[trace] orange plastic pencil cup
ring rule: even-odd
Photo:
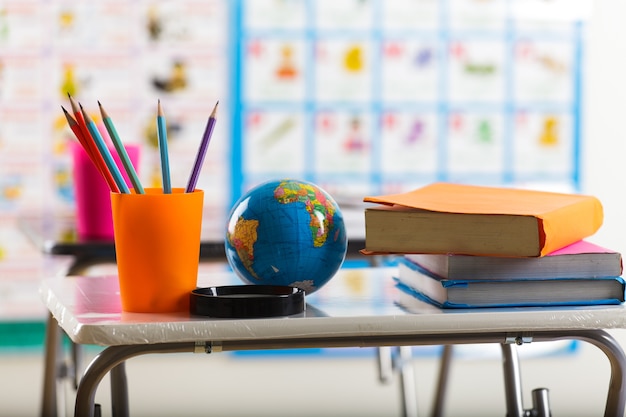
[[[171,194],[164,194],[161,188],[145,188],[145,194],[135,194],[111,193],[111,200],[121,301],[123,311],[145,313],[188,312],[190,292],[196,288],[198,271],[204,192],[196,189],[194,193],[185,193],[185,188],[173,188]]]

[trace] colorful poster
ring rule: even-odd
[[[539,41],[521,38],[514,45],[515,66],[514,85],[514,97],[521,102],[543,101],[561,103],[569,103],[573,101],[575,92],[571,85],[575,82],[575,45],[566,41],[543,40]]]
[[[247,41],[245,48],[246,62],[250,63],[244,67],[245,77],[242,85],[245,86],[246,100],[251,102],[266,101],[280,101],[301,102],[305,99],[306,89],[306,77],[307,67],[305,59],[308,53],[308,45],[301,39],[284,39],[280,40],[257,38]]]
[[[456,182],[463,182],[463,178],[468,175],[473,175],[479,178],[487,178],[491,181],[504,182],[503,176],[506,168],[504,154],[505,135],[504,128],[504,118],[503,113],[471,110],[452,110],[447,116],[446,169],[449,174],[449,179]]]
[[[507,42],[503,39],[488,40],[476,39],[464,39],[460,37],[454,37],[448,45],[448,77],[446,85],[447,96],[451,102],[458,102],[503,103],[507,100],[506,78],[508,69],[505,64],[508,60]]]
[[[367,102],[372,100],[374,46],[368,39],[360,38],[342,39],[320,39],[316,42],[314,54],[315,58],[314,99],[320,102],[346,101],[353,102]]]
[[[256,131],[248,123],[251,115],[298,110],[305,125],[292,141],[302,147],[303,164],[290,172],[351,196],[350,189],[367,189],[374,193],[400,191],[437,180],[516,185],[544,179],[550,188],[556,183],[571,191],[579,186],[578,145],[581,139],[579,129],[583,26],[578,19],[554,19],[556,15],[549,4],[533,2],[523,6],[511,0],[393,0],[259,1],[247,0],[240,2],[245,18],[237,34],[241,41],[242,71],[238,122],[241,134],[233,139],[244,155],[260,154]],[[235,194],[240,194],[257,181],[270,178],[278,173],[260,169],[234,153],[237,181],[232,183]],[[542,122],[546,131],[558,130],[559,145],[538,145],[529,138],[537,137]],[[286,56],[290,58],[289,83],[276,77],[276,66]],[[280,47],[295,44],[281,59]],[[535,19],[527,11],[534,7],[538,13]],[[526,125],[519,120],[525,113]]]
[[[248,145],[244,150],[244,165],[251,175],[260,174],[280,176],[290,176],[303,177],[305,170],[305,143],[307,122],[302,113],[270,111],[257,111],[247,113],[246,124],[246,129],[248,133]]]
[[[381,49],[381,99],[385,102],[433,102],[437,100],[440,92],[442,79],[440,68],[441,62],[442,44],[439,40],[433,39],[415,40],[392,37],[384,40]]]
[[[330,112],[324,111],[316,114],[315,162],[315,172],[329,174],[352,174],[356,173],[366,175],[371,169],[372,142],[373,120],[371,114],[357,111],[351,112]]]
[[[429,177],[432,180],[439,169],[439,127],[438,116],[435,112],[413,111],[393,111],[389,110],[381,115],[380,119],[381,129],[381,171],[385,173],[385,178],[395,178],[397,182],[404,180],[409,176],[419,177],[428,182]]]

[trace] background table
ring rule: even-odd
[[[68,215],[44,214],[40,215],[26,215],[18,219],[19,228],[44,255],[60,255],[71,256],[72,260],[66,275],[82,275],[89,267],[100,264],[115,262],[115,248],[113,240],[101,240],[81,238],[76,232],[74,216]],[[213,222],[204,218],[200,249],[200,261],[221,261],[226,262],[224,243],[224,225],[220,222]],[[348,238],[348,245],[347,258],[362,257],[359,252],[364,247],[364,230],[362,214],[362,208],[345,209],[345,220]]]
[[[604,416],[623,416],[626,393],[625,367],[626,359],[620,345],[604,330],[626,328],[626,310],[623,305],[617,306],[463,310],[442,310],[426,305],[409,313],[394,303],[396,293],[391,278],[394,268],[366,268],[340,271],[327,286],[308,297],[306,311],[302,314],[287,317],[264,319],[213,319],[202,317],[191,317],[187,314],[142,314],[121,312],[116,276],[52,278],[42,282],[41,295],[46,305],[61,327],[75,343],[107,346],[91,363],[80,382],[77,392],[75,415],[93,415],[95,391],[101,379],[111,370],[111,378],[116,384],[113,401],[119,415],[128,414],[123,362],[129,358],[148,353],[187,352],[212,352],[235,350],[320,347],[442,345],[473,343],[498,343],[505,347],[535,341],[574,339],[589,342],[601,349],[610,361],[612,373]],[[513,357],[505,354],[505,391],[507,398],[507,413],[510,417],[523,415],[520,390],[513,378],[506,378],[506,371]],[[342,283],[358,276],[362,285],[376,289],[357,296],[346,297],[341,291]],[[220,285],[234,282],[234,275],[226,273],[200,277],[199,285]]]

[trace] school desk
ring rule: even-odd
[[[626,358],[620,346],[606,330],[626,328],[626,310],[624,306],[458,310],[442,310],[425,305],[423,309],[409,313],[394,303],[396,289],[390,283],[395,268],[365,268],[360,269],[343,269],[323,288],[307,297],[307,305],[304,313],[287,317],[244,319],[214,319],[186,314],[142,314],[121,312],[117,276],[52,278],[42,281],[40,294],[47,308],[74,343],[99,345],[105,347],[90,363],[79,383],[75,405],[75,416],[93,416],[95,392],[101,379],[111,370],[112,407],[117,416],[127,416],[129,409],[124,362],[143,354],[184,352],[209,353],[238,350],[296,348],[443,345],[482,343],[496,343],[502,346],[507,416],[520,417],[526,415],[522,402],[521,389],[516,379],[516,365],[512,351],[516,344],[560,340],[582,340],[596,346],[604,352],[612,366],[604,417],[624,416],[626,393]],[[230,284],[234,278],[232,273],[217,273],[200,277],[199,286]],[[543,410],[540,415],[549,415],[549,410]]]
[[[77,234],[74,217],[70,214],[42,213],[44,214],[26,214],[18,218],[18,225],[21,232],[46,256],[66,256],[71,259],[65,272],[67,276],[83,275],[92,267],[115,262],[115,248],[113,240],[100,240],[80,238]],[[74,379],[74,385],[77,385],[81,366],[81,348],[71,343],[71,354],[67,361],[63,356],[62,337],[55,319],[49,314],[46,326],[46,336],[44,344],[45,353],[41,413],[41,417],[57,417],[57,381],[67,378]],[[224,222],[210,222],[210,216],[206,215],[203,222],[200,250],[200,262],[225,262],[224,233]],[[364,231],[361,205],[343,209],[348,238],[349,236],[347,258],[363,257],[358,253],[364,246]]]

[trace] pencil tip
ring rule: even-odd
[[[219,100],[218,100],[215,105],[213,110],[210,116],[210,117],[215,118],[216,116],[217,109],[219,104]]]
[[[70,127],[75,124],[76,124],[76,122],[72,117],[69,112],[65,109],[65,107],[61,105],[61,107],[63,111],[65,117],[70,126]]]
[[[80,110],[85,120],[85,121],[89,122],[91,119],[88,113],[79,102]]]
[[[99,100],[98,99],[98,104],[100,113],[103,119],[107,119],[108,118],[108,114],[107,113],[101,104]]]
[[[67,94],[70,101],[71,106],[72,108],[72,110],[75,114],[78,110],[78,107],[75,100],[70,94],[69,91]]]

